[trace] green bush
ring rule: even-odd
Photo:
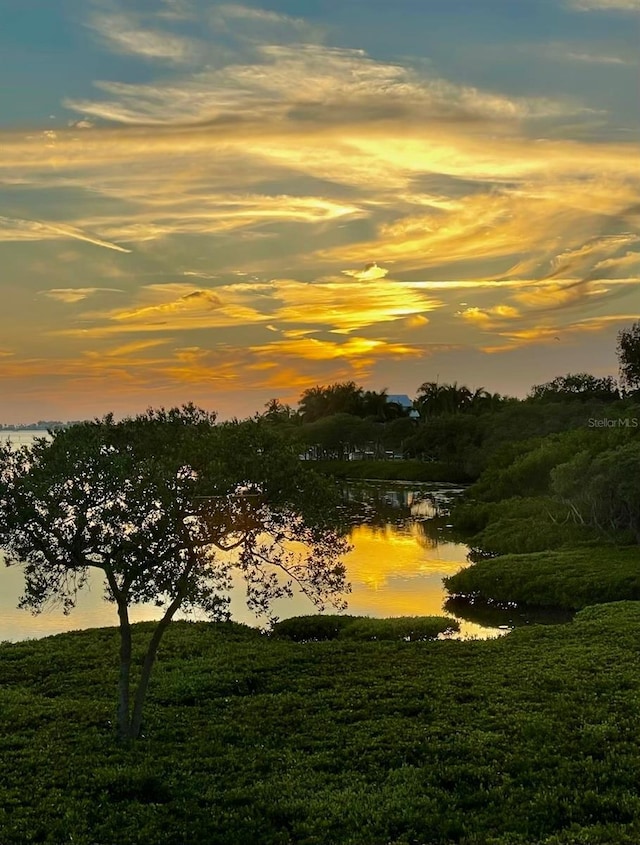
[[[598,532],[583,525],[571,523],[554,523],[550,521],[542,522],[534,517],[516,519],[500,519],[492,523],[473,537],[469,544],[493,555],[522,554],[559,549],[566,546],[574,546],[598,539]]]
[[[481,550],[491,555],[519,554],[557,549],[566,546],[573,546],[601,539],[600,533],[595,529],[575,522],[568,506],[558,500],[548,497],[514,497],[497,502],[462,501],[452,509],[451,520],[454,526],[454,535],[465,540],[472,548]],[[620,534],[617,538],[624,542],[627,538]]]
[[[279,621],[272,626],[271,632],[273,636],[298,642],[311,641],[324,641],[336,639],[345,628],[360,617],[345,615],[330,615],[317,614],[293,617]]]
[[[457,596],[476,597],[503,603],[514,602],[520,604],[576,610],[590,605],[625,600],[640,600],[640,551],[639,547],[620,548],[600,546],[541,553],[503,556],[481,561],[443,580],[447,590]]]
[[[431,616],[427,617],[403,617],[379,619],[375,618],[362,618],[352,622],[342,630],[341,637],[346,639],[380,641],[420,641],[437,639],[440,634],[451,633],[459,630],[459,624],[456,620],[445,617]]]
[[[397,617],[380,619],[361,616],[315,614],[315,615],[293,617],[280,621],[273,625],[271,632],[273,636],[298,642],[325,641],[339,639],[345,639],[379,641],[413,641],[437,639],[438,635],[459,630],[459,624],[453,619],[445,617]]]

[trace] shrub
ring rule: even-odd
[[[315,614],[317,615],[297,616],[282,620],[273,625],[271,631],[272,635],[281,638],[292,640],[297,642],[310,641],[324,641],[336,639],[345,627],[361,617],[345,615],[331,615]]]
[[[344,628],[341,633],[341,638],[360,640],[385,641],[395,641],[399,640],[410,641],[432,640],[437,638],[440,634],[450,633],[459,630],[459,623],[452,618],[433,616],[424,617],[403,617],[379,619],[375,618],[363,618],[357,619]]]
[[[277,622],[272,628],[272,635],[298,642],[321,641],[344,639],[379,641],[415,641],[436,639],[438,635],[459,630],[459,625],[455,620],[445,617],[398,617],[381,619],[359,616],[318,614],[314,615],[294,617]]]
[[[452,594],[489,600],[576,610],[594,604],[625,600],[640,600],[640,552],[637,547],[620,548],[600,546],[533,554],[509,555],[481,561],[444,580],[445,586]]]
[[[599,533],[595,529],[575,523],[568,505],[550,497],[532,497],[526,498],[514,497],[497,502],[485,502],[467,501],[457,504],[453,509],[451,515],[455,533],[463,537],[473,547],[491,554],[521,554],[556,549],[566,545],[574,545],[599,539]]]

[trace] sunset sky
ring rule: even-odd
[[[437,379],[523,396],[533,384],[570,371],[616,374],[616,333],[640,317],[640,147],[639,66],[640,0],[275,0],[259,5],[190,0],[7,0],[1,11],[0,162],[0,423],[83,418],[193,401],[227,418],[258,412],[272,396],[294,405],[304,388],[352,379],[371,389],[414,395],[421,382]]]

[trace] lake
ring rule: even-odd
[[[344,558],[353,592],[348,596],[350,614],[379,617],[410,615],[440,615],[447,596],[442,584],[443,577],[454,573],[467,564],[467,546],[444,540],[442,520],[436,521],[445,512],[450,500],[460,493],[460,488],[439,484],[372,482],[345,486],[345,497],[354,509],[350,541],[354,549]],[[23,581],[20,567],[0,566],[0,640],[14,641],[45,636],[70,630],[115,625],[117,621],[115,606],[103,601],[101,580],[97,573],[79,597],[77,607],[66,617],[58,608],[51,608],[36,616],[17,608]],[[244,590],[240,578],[232,591],[231,613],[234,620],[254,625],[264,624],[243,603]],[[300,594],[273,604],[279,618],[316,612],[310,601]],[[499,622],[484,624],[461,620],[461,636],[486,638],[504,633],[507,626],[499,627]],[[132,608],[132,621],[159,619],[160,610],[152,605]],[[35,434],[28,432],[5,433],[1,436],[9,435],[14,443],[31,442]]]

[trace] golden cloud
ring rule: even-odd
[[[479,325],[486,328],[497,325],[502,320],[519,318],[520,312],[515,308],[508,305],[497,305],[484,310],[477,307],[469,307],[457,314],[465,321]]]
[[[407,328],[412,329],[416,329],[421,328],[429,324],[429,318],[426,317],[420,314],[416,314],[418,315],[413,315],[405,319],[404,324]]]
[[[395,281],[389,282],[373,278],[364,286],[360,283],[327,280],[311,284],[306,284],[291,280],[273,280],[273,295],[281,303],[274,315],[274,321],[301,325],[310,324],[327,327],[338,333],[347,333],[365,327],[435,310],[443,304],[438,300],[427,298],[410,284]]]
[[[410,355],[416,356],[417,352],[416,347],[359,337],[353,337],[344,342],[340,343],[312,338],[303,338],[296,340],[283,340],[272,342],[265,346],[255,347],[250,347],[251,351],[263,355],[273,356],[278,359],[282,357],[293,357],[313,361],[326,361],[341,358],[353,359],[357,358],[386,357],[402,357]]]
[[[360,270],[342,270],[343,274],[357,279],[361,281],[370,281],[380,279],[386,277],[389,271],[387,269],[379,267],[376,262],[371,262],[362,269]]]
[[[612,323],[622,324],[628,321],[637,320],[637,315],[622,315],[618,314],[579,320],[569,323],[553,325],[549,324],[519,330],[498,332],[499,336],[505,339],[504,344],[483,347],[482,351],[488,353],[499,353],[534,344],[552,342],[561,343],[583,333],[604,331]]]
[[[97,293],[108,292],[113,292],[122,293],[121,289],[93,287],[88,288],[62,288],[46,290],[40,292],[46,297],[57,300],[64,303],[72,304],[83,300]]]

